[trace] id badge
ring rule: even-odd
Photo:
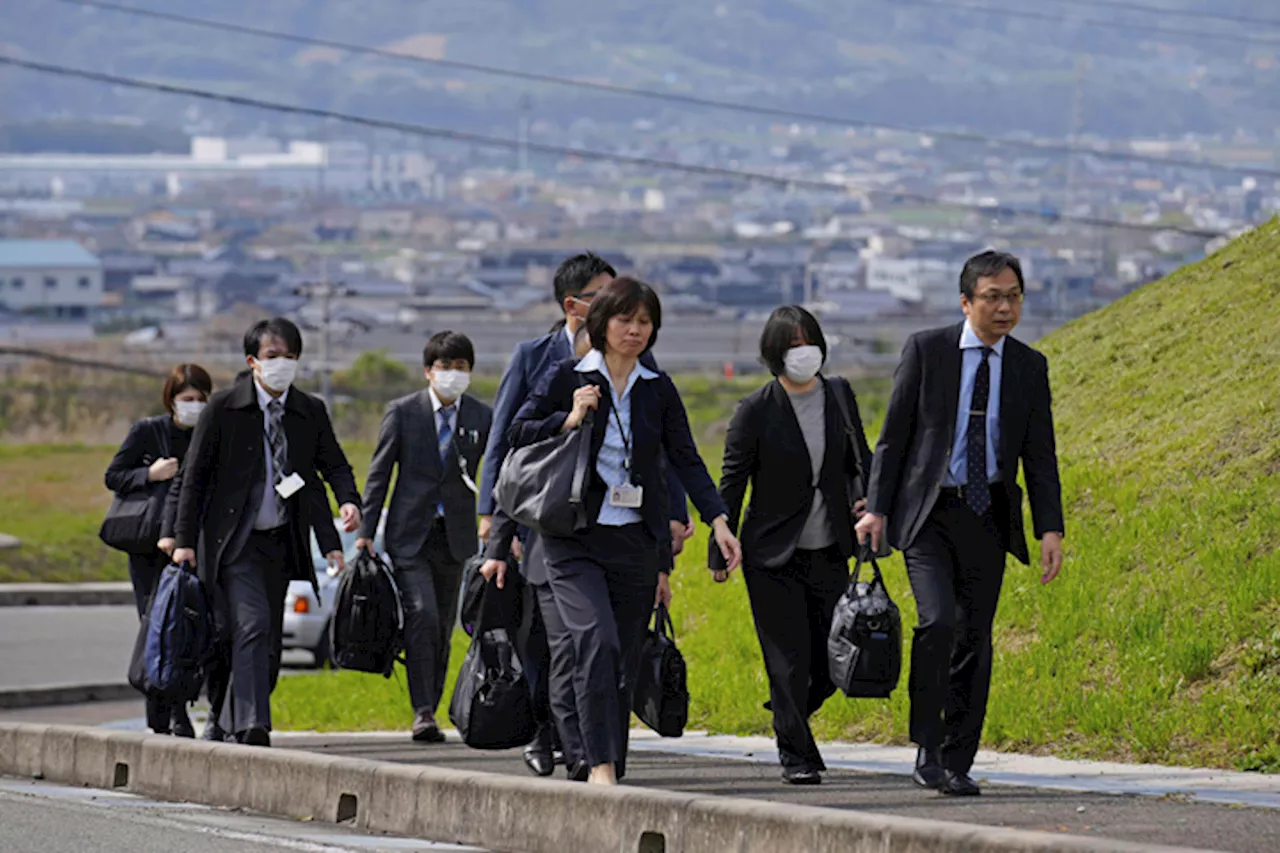
[[[610,505],[617,508],[640,509],[643,503],[643,487],[627,484],[610,487],[609,500]]]
[[[294,472],[277,484],[275,488],[281,498],[287,499],[299,491],[305,484],[304,479],[298,474]]]

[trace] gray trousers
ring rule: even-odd
[[[228,733],[239,734],[251,728],[271,729],[270,696],[278,680],[281,662],[283,610],[289,579],[286,574],[288,527],[269,532],[253,531],[236,559],[222,567],[218,586],[219,610],[229,647],[231,680],[228,701],[224,701],[219,725]]]
[[[404,616],[404,635],[406,670],[411,703],[416,713],[434,714],[441,702],[449,661],[452,635],[457,618],[463,563],[453,557],[449,548],[443,519],[436,518],[421,552],[411,556],[391,554],[395,579],[401,594]]]
[[[576,692],[574,684],[575,664],[574,640],[559,611],[550,584],[532,585],[541,614],[549,650],[548,696],[551,715],[559,737],[566,764],[571,766],[587,760],[581,734]]]

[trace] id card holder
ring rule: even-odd
[[[631,509],[641,509],[643,502],[643,487],[628,484],[611,486],[609,493],[609,503],[611,507]]]
[[[282,480],[275,488],[281,498],[287,499],[298,492],[305,484],[304,479],[298,474],[294,472]]]

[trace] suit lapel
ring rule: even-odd
[[[1022,405],[1025,400],[1025,395],[1021,393],[1021,361],[1018,348],[1011,339],[1006,339],[1001,362],[1000,425],[1000,461],[1002,472],[1002,478],[1010,482],[1015,481],[1017,476],[1017,458],[1010,455],[1010,437],[1015,425],[1020,422],[1021,414],[1015,407]]]
[[[838,402],[836,395],[843,393],[839,383],[822,376],[825,397],[824,402],[824,413],[826,442],[820,478],[824,481],[840,471],[844,460],[849,453],[850,443],[843,417],[842,402],[847,406],[847,401]]]
[[[949,330],[943,339],[943,349],[940,355],[942,362],[943,388],[947,427],[949,437],[948,448],[954,443],[963,363],[963,353],[959,346],[964,324],[960,323]]]
[[[422,430],[423,437],[426,444],[426,454],[428,458],[428,467],[438,474],[443,474],[443,465],[440,459],[438,436],[436,425],[437,420],[429,389],[424,389],[419,395],[418,408],[423,421]]]

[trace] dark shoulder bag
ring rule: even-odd
[[[858,426],[853,423],[849,407],[844,397],[845,389],[852,396],[852,389],[842,380],[832,380],[828,386],[832,392],[830,396],[835,402],[839,410],[846,437],[846,453],[852,458],[854,465],[854,473],[848,476],[848,492],[851,505],[858,500],[867,497],[867,478],[863,468],[857,433]],[[893,552],[886,538],[882,536],[881,547],[873,556],[882,559],[887,557]]]
[[[159,541],[165,500],[171,481],[149,482],[144,488],[123,494],[116,494],[107,512],[99,532],[100,539],[111,548],[127,553],[145,555],[155,552]],[[156,443],[164,459],[169,455],[168,435],[162,425],[152,421],[149,425],[156,434]]]
[[[589,525],[586,513],[585,501],[594,413],[589,411],[579,427],[511,451],[503,462],[495,490],[496,501],[506,514],[518,523],[547,536],[566,538],[585,531]]]

